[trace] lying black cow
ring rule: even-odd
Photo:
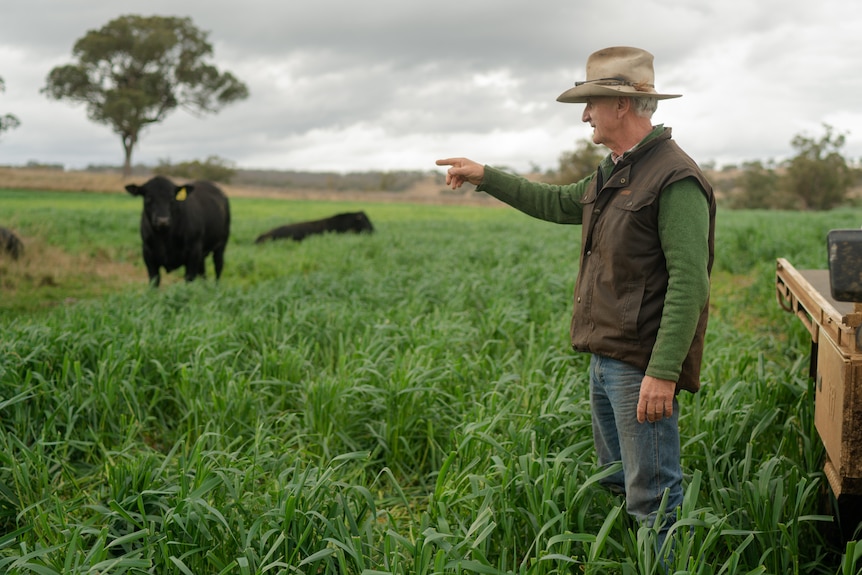
[[[7,254],[12,257],[12,259],[17,260],[23,253],[24,248],[23,243],[17,235],[6,227],[0,227],[0,251]]]
[[[281,239],[292,239],[296,241],[302,241],[306,236],[331,232],[342,233],[351,232],[358,233],[375,231],[366,213],[361,211],[338,214],[324,219],[295,223],[281,226],[273,229],[257,237],[254,243],[262,243],[268,240]]]
[[[184,265],[186,281],[192,281],[198,276],[205,277],[205,257],[212,253],[215,266],[216,279],[220,278],[224,264],[223,256],[229,236],[230,214],[228,199],[220,189],[210,182],[198,181],[179,187],[164,176],[156,176],[141,186],[130,184],[125,187],[130,194],[143,197],[144,203],[140,226],[143,243],[143,256],[151,284],[156,288],[160,283],[160,268],[164,267],[167,273]]]

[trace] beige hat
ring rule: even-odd
[[[589,97],[607,96],[652,97],[658,99],[676,98],[682,96],[677,94],[661,94],[656,92],[654,84],[653,55],[642,49],[630,47],[610,47],[595,52],[588,57],[586,68],[587,80],[575,83],[575,87],[568,89],[558,97],[557,101],[567,103],[584,103]]]

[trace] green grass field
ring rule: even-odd
[[[650,531],[629,520],[622,500],[599,488],[590,425],[585,356],[574,354],[567,343],[571,292],[576,272],[580,229],[536,221],[508,208],[307,202],[237,198],[232,201],[234,223],[222,280],[187,283],[174,271],[158,290],[149,288],[140,254],[139,201],[124,194],[0,192],[0,225],[15,229],[27,243],[22,261],[0,260],[0,570],[9,573],[347,574],[518,573],[659,573]],[[775,258],[786,257],[798,268],[826,268],[826,231],[859,226],[862,210],[823,213],[719,212],[703,391],[680,396],[686,499],[676,526],[672,571],[683,573],[862,574],[862,543],[836,544],[819,439],[813,425],[813,387],[807,377],[810,337],[798,319],[780,309],[774,291]],[[255,236],[278,224],[363,208],[377,228],[373,235],[333,235],[254,246]]]

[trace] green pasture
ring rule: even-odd
[[[567,342],[571,291],[577,269],[579,228],[546,224],[503,207],[439,206],[233,198],[233,226],[222,279],[184,283],[174,271],[160,289],[149,289],[140,254],[140,201],[125,194],[58,193],[0,190],[0,225],[15,229],[27,243],[23,260],[0,262],[0,573],[343,574],[660,573],[652,530],[631,522],[621,499],[601,490],[592,444],[584,356],[572,353]],[[822,465],[824,453],[813,423],[813,387],[807,376],[810,338],[800,321],[779,307],[773,287],[776,257],[786,257],[798,268],[826,268],[825,234],[832,228],[859,228],[862,210],[819,213],[720,211],[718,222],[710,323],[701,393],[680,396],[686,495],[675,529],[671,573],[862,574],[862,544],[838,542]],[[255,245],[254,237],[276,225],[363,209],[377,229],[373,235],[332,235]]]

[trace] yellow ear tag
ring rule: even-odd
[[[187,195],[186,189],[187,188],[183,187],[176,193],[175,198],[178,201],[183,201],[186,199]]]

